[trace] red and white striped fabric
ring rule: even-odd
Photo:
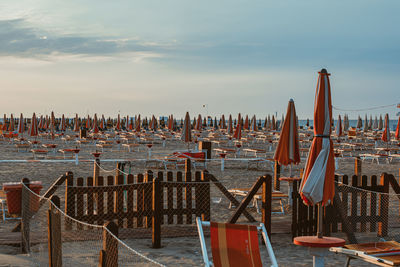
[[[236,126],[235,132],[233,136],[235,139],[240,140],[242,135],[241,130],[242,132],[242,121],[239,113],[239,117],[238,122]]]
[[[381,139],[385,142],[390,142],[390,135],[389,120],[389,116],[386,112],[384,124],[384,129]]]
[[[95,133],[95,134],[99,132],[98,123],[97,114],[94,114],[93,127],[93,133]]]
[[[311,145],[300,187],[300,194],[305,204],[310,205],[314,205],[318,203],[325,205],[329,204],[333,199],[335,190],[334,183],[334,177],[335,165],[333,149],[333,144],[330,139],[331,131],[332,105],[331,100],[331,91],[329,79],[329,75],[325,69],[322,69],[319,73],[319,77],[316,91],[314,109],[314,138]],[[286,117],[285,122],[288,121]]]
[[[15,120],[14,122],[13,114],[11,114],[10,122],[8,127],[8,131],[10,132],[14,132],[15,128]]]
[[[299,147],[298,126],[296,112],[294,103],[293,99],[290,99],[287,110],[286,119],[282,128],[279,141],[277,148],[275,152],[274,159],[278,161],[282,165],[296,164],[300,163],[300,151]]]

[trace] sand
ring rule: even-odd
[[[93,159],[91,153],[97,149],[93,144],[82,145],[79,155],[81,161],[78,166],[73,163],[0,163],[0,183],[20,181],[24,176],[32,180],[41,180],[45,189],[58,177],[67,171],[72,171],[75,177],[87,177],[93,175],[93,162],[84,162],[84,159]],[[198,237],[194,235],[193,237],[168,238],[162,238],[162,249],[150,249],[151,240],[147,239],[123,240],[132,248],[157,261],[168,266],[198,266],[202,265],[201,249]],[[285,215],[272,215],[272,243],[278,262],[280,266],[310,266],[313,261],[306,248],[293,245],[290,233],[290,212]],[[207,165],[207,170],[220,180],[227,188],[240,187],[250,187],[260,175],[272,174],[271,163],[265,163],[258,166],[252,165],[248,168],[245,162],[227,161],[225,165],[225,171],[220,170],[220,161],[213,161]],[[26,266],[33,265],[31,257],[21,254],[19,247],[5,246],[0,246],[0,266]],[[228,209],[229,203],[213,185],[211,191],[213,200],[211,210],[212,219],[218,221],[227,221],[234,211]],[[146,145],[140,145],[135,152],[129,152],[118,149],[115,143],[112,151],[104,153],[100,159],[142,159],[147,157],[147,149]],[[399,161],[388,164],[376,164],[366,160],[363,164],[363,174],[370,175],[379,175],[383,172],[391,173],[398,177],[399,171]],[[0,160],[19,159],[33,159],[31,152],[17,152],[14,144],[7,141],[0,141]],[[166,147],[163,147],[160,140],[156,140],[152,149],[152,158],[161,158],[176,150],[185,149],[186,145],[178,141],[167,141]],[[354,173],[354,158],[342,158],[338,172],[349,175]],[[326,266],[344,265],[345,257],[331,253],[326,258]],[[53,140],[42,138],[38,139],[44,143],[56,143],[58,148],[75,148],[75,143],[66,144],[57,139]],[[130,171],[134,174],[141,173],[148,169],[143,162],[132,162]],[[115,162],[101,162],[102,168],[111,172],[101,171],[101,175],[114,175]],[[0,233],[9,231],[15,225],[15,221],[0,222]],[[85,250],[85,242],[77,242],[73,244],[75,251]],[[250,146],[268,150],[269,145],[265,143],[255,143]],[[280,233],[274,233],[274,227],[279,226],[285,222],[287,231],[280,230]],[[303,168],[305,163],[305,157],[299,165],[293,168],[293,173],[298,174],[299,168]],[[248,208],[250,212],[259,220],[261,216],[256,213],[254,208]],[[56,153],[55,155],[49,154],[49,158],[61,158],[61,153]],[[290,169],[282,168],[282,175],[288,175]],[[356,266],[369,266],[368,264],[354,261]],[[287,193],[287,187],[283,182],[280,190]],[[267,158],[273,157],[273,149],[267,153]],[[56,194],[62,197],[63,193],[62,187]],[[245,218],[241,216],[238,222],[246,222]],[[273,203],[273,209],[278,209],[278,203]],[[262,255],[266,257],[266,250],[262,248]],[[164,169],[156,169],[149,167],[157,171]],[[191,144],[192,149],[195,144]]]

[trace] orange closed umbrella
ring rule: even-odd
[[[390,135],[389,120],[389,116],[386,112],[384,125],[384,129],[381,139],[385,142],[390,142]]]
[[[395,138],[396,140],[400,140],[400,117],[399,117],[397,125],[395,134]]]
[[[21,134],[22,137],[24,130],[24,122],[23,115],[21,112],[19,121],[18,126],[18,134]]]
[[[319,73],[319,77],[316,91],[314,109],[314,138],[310,148],[305,168],[300,187],[300,194],[305,204],[310,205],[314,205],[318,203],[325,205],[329,204],[333,200],[334,194],[334,176],[335,166],[333,148],[333,144],[330,139],[331,129],[332,108],[331,97],[331,92],[329,79],[329,75],[325,69],[322,69]]]
[[[30,127],[29,133],[31,137],[37,136],[38,134],[38,126],[36,116],[34,112],[33,114]]]
[[[114,128],[118,131],[122,130],[121,129],[121,127],[120,114],[118,114],[116,127]]]
[[[246,116],[243,128],[246,130],[249,130],[249,122],[248,115],[246,115]]]
[[[286,166],[290,164],[297,164],[300,162],[299,143],[298,130],[298,126],[296,112],[294,103],[293,98],[289,100],[286,117],[281,131],[280,136],[279,142],[275,153],[274,159],[279,162],[279,164]]]
[[[93,133],[95,133],[95,134],[99,132],[98,124],[97,115],[98,114],[94,114],[93,127]]]
[[[185,118],[182,130],[181,140],[188,144],[189,147],[189,143],[192,141],[191,132],[191,126],[189,113],[187,111]]]
[[[74,124],[74,131],[77,132],[79,131],[79,121],[78,114],[76,114]]]
[[[61,122],[60,125],[61,123],[60,127],[60,131],[65,131],[66,129],[66,122],[64,114],[62,114]]]
[[[236,129],[233,137],[238,140],[242,139],[241,138],[241,134],[242,136],[241,131],[242,126],[241,124],[241,120],[239,120],[236,126]]]
[[[232,117],[233,116],[229,115],[228,124],[227,133],[228,135],[232,135],[233,133],[233,128]]]
[[[343,136],[342,126],[342,122],[340,114],[338,117],[338,120],[335,131],[337,137]]]

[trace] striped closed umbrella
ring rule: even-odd
[[[376,115],[375,118],[372,128],[372,129],[377,130],[378,128],[378,120]]]
[[[202,128],[202,118],[200,114],[199,114],[195,124],[195,129],[196,131],[200,131]]]
[[[367,132],[369,130],[368,121],[367,115],[365,113],[365,118],[364,123],[363,132]]]
[[[395,138],[396,140],[400,140],[400,118],[399,116],[398,121],[395,134]]]
[[[250,130],[253,131],[257,131],[258,129],[257,124],[256,117],[254,114],[253,117],[251,121],[251,125]]]
[[[38,126],[37,119],[35,113],[33,113],[33,114],[30,127],[29,131],[29,135],[32,137],[34,137],[38,136]]]
[[[300,154],[299,143],[298,128],[297,117],[294,103],[293,99],[290,99],[287,109],[286,118],[280,134],[279,142],[275,152],[274,159],[280,164],[285,166],[300,163]]]
[[[300,187],[300,194],[305,204],[310,205],[314,205],[320,202],[323,206],[328,204],[333,200],[335,188],[334,187],[334,177],[335,165],[333,149],[333,144],[330,139],[331,129],[332,107],[331,98],[331,91],[329,79],[329,75],[325,69],[322,69],[319,73],[319,77],[316,91],[314,109],[314,137],[309,152],[305,168]]]
[[[360,116],[358,116],[356,128],[361,129],[361,128],[363,125],[362,120]]]
[[[186,114],[182,130],[181,139],[183,141],[189,145],[189,144],[192,140],[191,131],[191,126],[189,112],[186,112]]]
[[[238,122],[236,126],[235,132],[233,136],[233,137],[238,140],[241,140],[242,132],[241,134],[242,124],[241,120],[238,120]]]
[[[135,130],[136,132],[140,132],[141,128],[141,118],[139,113],[137,120],[135,120]]]
[[[249,119],[247,114],[245,120],[243,127],[243,129],[248,130],[249,130]]]
[[[383,141],[388,143],[389,141],[390,143],[390,135],[389,120],[389,116],[386,112],[384,126],[384,130],[382,134],[381,140],[383,140]]]
[[[10,132],[14,132],[15,130],[15,122],[13,116],[13,114],[11,114],[10,122],[8,127],[8,131]]]
[[[224,114],[223,113],[220,121],[220,128],[222,129],[226,129],[227,127],[226,126],[226,122]]]

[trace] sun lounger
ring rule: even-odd
[[[47,156],[48,150],[42,149],[31,149],[31,151],[33,155],[34,159],[41,158],[46,158]]]
[[[336,247],[330,248],[330,251],[347,256],[346,267],[350,265],[350,260],[355,259],[361,260],[379,266],[400,266],[400,243],[393,241],[388,241],[384,242],[367,243],[357,244],[350,244],[343,247]]]
[[[206,267],[212,266],[217,267],[262,266],[262,261],[260,253],[258,233],[261,232],[269,257],[271,266],[276,267],[278,266],[273,249],[264,225],[262,222],[259,226],[253,225],[232,224],[202,221],[199,217],[196,220],[198,229],[199,237],[201,245],[203,260]],[[210,227],[212,261],[209,259],[207,250],[206,241],[204,235],[203,227]]]
[[[280,211],[278,212],[272,212],[272,214],[277,214],[281,215],[285,214],[284,203],[288,198],[288,195],[283,193],[279,191],[273,191],[272,194],[272,200],[278,200],[280,204]],[[245,197],[247,196],[249,191],[250,191],[250,188],[234,188],[229,190],[228,190],[234,197],[238,196]],[[259,208],[258,201],[262,201],[262,193],[263,192],[259,191],[254,195],[253,200],[253,205],[256,209],[257,213],[261,213]],[[232,203],[230,203],[229,208],[232,208]]]
[[[19,144],[15,144],[16,149],[17,147],[17,152],[20,152],[22,150],[28,151],[31,146],[29,145],[31,144],[26,143],[23,143]]]

